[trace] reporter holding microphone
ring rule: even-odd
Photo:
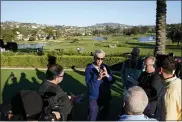
[[[105,52],[102,50],[96,50],[94,54],[94,61],[91,63],[87,65],[85,72],[85,79],[88,90],[89,104],[89,111],[88,120],[91,121],[102,120],[106,120],[108,115],[109,108],[109,104],[111,97],[111,92],[110,87],[114,82],[113,76],[109,67],[105,64],[103,62],[105,56]]]

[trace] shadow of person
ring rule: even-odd
[[[16,78],[13,72],[11,72],[11,73],[7,79],[4,85],[2,93],[2,101],[3,103],[7,103],[11,100],[12,96],[18,92],[18,87],[17,76]]]
[[[85,72],[80,70],[77,70],[75,66],[72,66],[71,69],[75,72],[83,76],[85,76]]]
[[[26,77],[26,75],[23,71],[21,74],[20,81],[18,85],[19,86],[19,90],[36,90],[38,88],[38,84],[39,84],[35,78],[32,78],[33,82],[33,83],[29,81]]]
[[[68,95],[72,95],[68,93],[71,93],[75,95],[75,96],[81,94],[87,95],[87,87],[79,81],[70,75],[75,75],[74,74],[70,74],[66,73],[65,72],[64,77],[63,81],[60,83],[60,87],[66,92],[67,92]],[[72,112],[73,114],[72,119],[75,121],[80,121],[87,120],[87,111],[88,105],[87,100],[87,96],[85,96],[80,104],[78,104],[73,107],[73,111]],[[78,79],[81,80],[83,79]],[[79,111],[81,110],[82,112]]]
[[[21,74],[19,85],[20,90],[24,90],[31,89],[32,88],[32,84],[26,77],[26,75],[23,71]]]
[[[119,62],[119,63],[111,65],[110,68],[112,71],[121,71],[122,66],[123,62]]]
[[[74,94],[80,94],[86,92],[86,86],[76,79],[72,77],[72,76],[67,73],[64,73],[64,78],[60,85],[61,89],[62,87],[65,92],[70,92]]]
[[[112,90],[120,94],[124,93],[123,92],[123,84],[121,80],[120,75],[119,73],[113,73],[113,77],[117,80],[116,81],[111,87]]]
[[[123,97],[119,96],[114,96],[116,95],[112,96],[112,98],[110,102],[109,115],[108,113],[107,121],[118,121],[119,120],[119,116],[123,115],[122,114],[123,109],[122,106]]]
[[[36,74],[38,79],[42,81],[46,80],[45,79],[45,72],[41,71],[37,68],[35,68]]]
[[[32,81],[34,88],[34,90],[38,90],[41,83],[38,82],[35,77],[33,77],[31,78],[33,82]]]
[[[35,78],[33,77],[32,76],[32,81],[34,82],[29,81],[26,77],[26,75],[23,71],[21,74],[21,76],[19,82],[17,80],[17,76],[16,78],[13,72],[12,72],[7,79],[4,85],[2,93],[2,103],[8,103],[10,102],[12,97],[17,94],[20,90],[37,90],[39,88],[39,84]]]

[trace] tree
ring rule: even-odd
[[[136,34],[140,33],[140,28],[136,26],[135,26],[131,28],[131,34],[137,35]]]
[[[57,29],[55,36],[56,34],[56,38],[59,39],[61,36],[61,32],[58,30]]]
[[[35,41],[37,39],[33,36],[32,35],[29,39],[29,41]]]
[[[96,35],[99,36],[101,34],[99,30],[96,29],[92,31],[92,33],[95,37]]]
[[[105,30],[107,35],[114,33],[113,32],[113,31],[112,27],[111,27],[107,25],[106,24]]]
[[[53,30],[55,28],[51,27],[47,27],[42,30],[47,34],[47,35],[52,36],[54,35]]]
[[[121,29],[118,25],[118,27],[114,29],[115,34],[117,34],[121,33]]]
[[[124,35],[131,36],[132,32],[131,34],[131,29],[124,29],[123,32]]]
[[[150,28],[147,26],[143,26],[139,29],[141,29],[141,33],[143,33],[144,34],[149,32]]]
[[[3,40],[7,41],[11,41],[15,39],[15,35],[12,30],[13,29],[7,28],[3,29],[1,29],[1,35],[3,39]]]
[[[19,32],[21,33],[19,28],[15,28],[11,30],[13,31],[12,32],[16,35],[18,31]]]
[[[39,32],[36,30],[32,30],[31,33],[32,36],[34,36]]]
[[[157,3],[156,12],[156,43],[154,51],[154,55],[159,54],[165,54],[166,44],[166,9],[167,5],[166,4],[166,0],[157,0],[156,5]]]
[[[181,28],[181,24],[171,24],[166,26],[167,34],[167,38],[172,40],[172,43],[176,43],[177,42],[178,47],[181,40],[182,36],[181,38],[182,33]]]

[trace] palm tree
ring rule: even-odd
[[[166,9],[167,5],[166,4],[166,0],[157,0],[156,5],[157,3],[156,14],[156,45],[154,51],[154,55],[159,54],[165,54],[166,44]]]

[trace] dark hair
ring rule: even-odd
[[[52,65],[56,64],[56,57],[54,56],[48,55],[48,63]]]
[[[176,66],[174,57],[168,56],[164,59],[162,66],[162,68],[165,70],[163,71],[169,74],[172,74],[175,69],[175,64]]]
[[[157,67],[162,67],[165,73],[172,74],[175,69],[175,64],[176,66],[175,61],[175,60],[173,56],[167,55],[159,55],[156,57],[157,61]]]
[[[55,64],[53,65],[52,65],[47,69],[46,74],[46,79],[49,80],[53,80],[63,72],[63,67],[61,65]]]

